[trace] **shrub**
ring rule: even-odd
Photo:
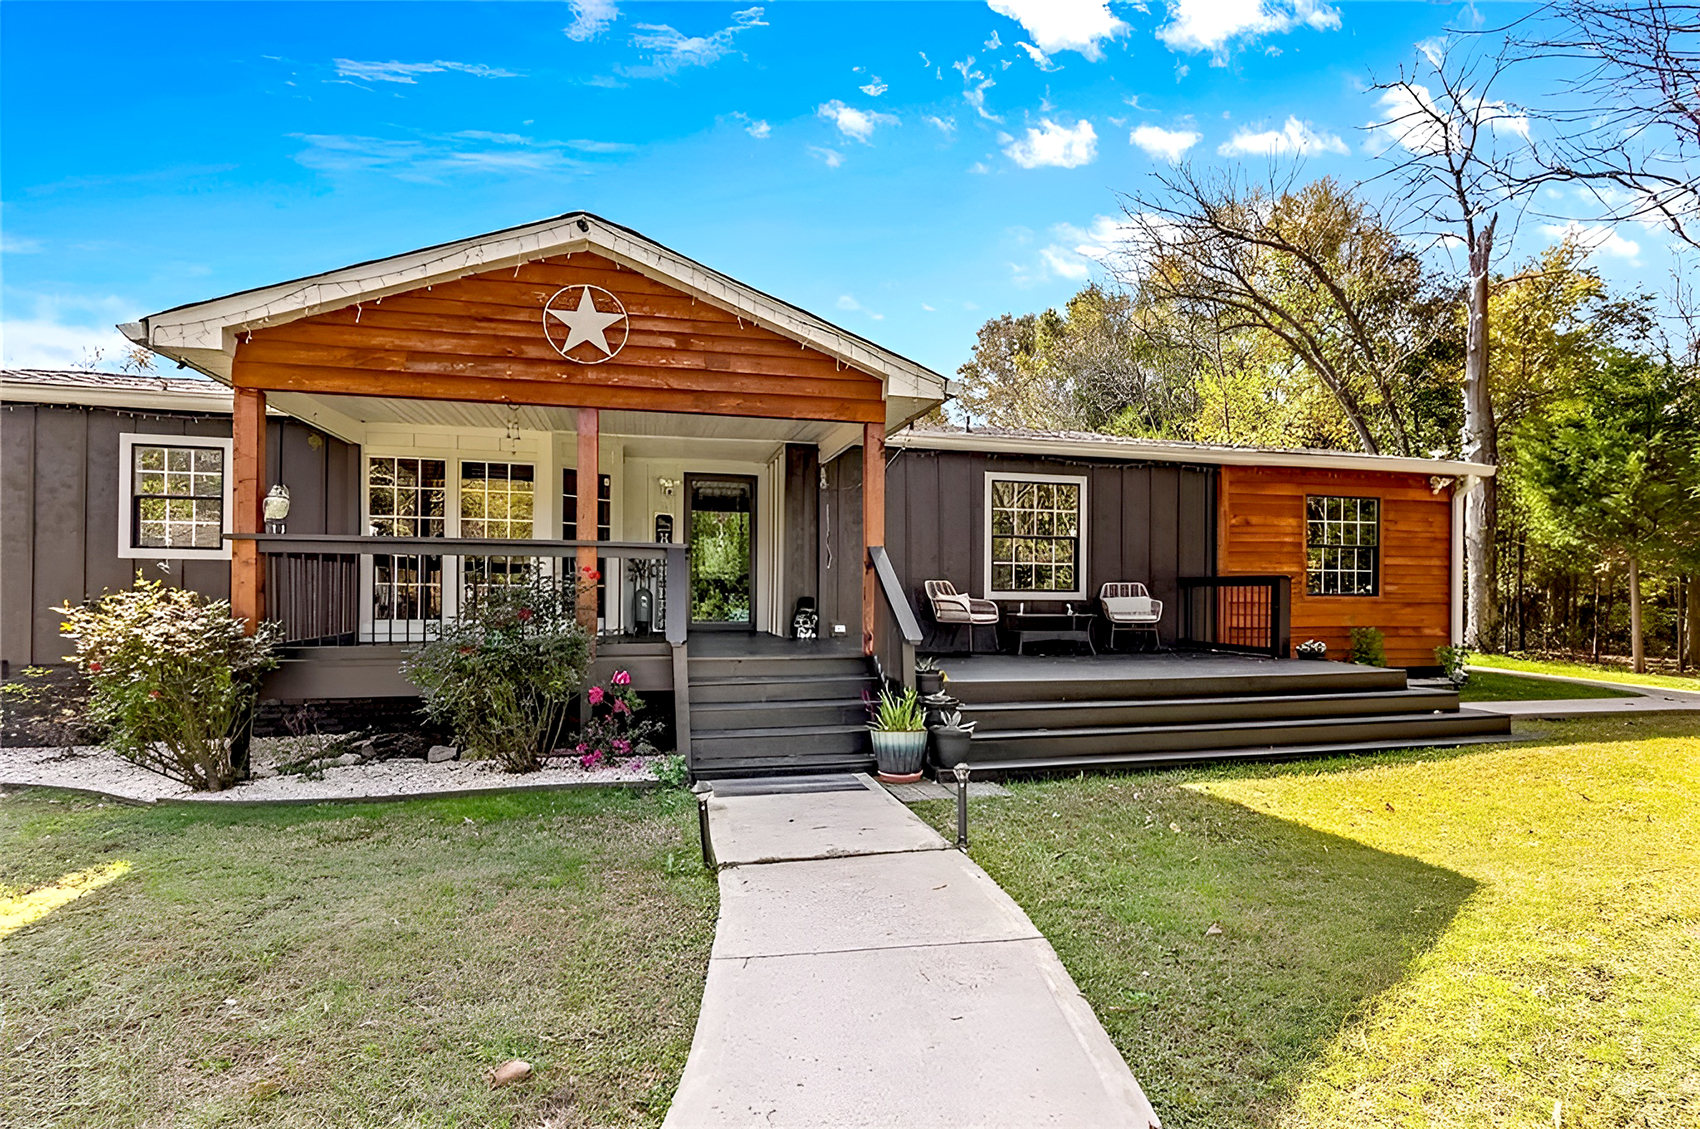
[[[279,628],[266,623],[250,636],[225,601],[208,601],[193,592],[139,579],[133,587],[73,606],[55,608],[66,617],[61,633],[77,641],[76,661],[90,683],[90,719],[104,730],[111,748],[136,764],[180,780],[201,791],[228,789],[241,776],[261,676],[278,664],[273,650]]]
[[[685,788],[689,782],[689,769],[686,756],[678,754],[672,754],[658,758],[652,762],[652,767],[659,782],[665,786],[673,788]]]
[[[543,576],[535,575],[522,582],[490,586],[476,591],[458,619],[445,624],[440,634],[403,664],[402,674],[421,689],[428,714],[453,728],[465,755],[496,760],[509,772],[533,771],[555,745],[565,724],[569,704],[584,682],[590,658],[589,637],[576,621],[573,598]]]
[[[644,707],[644,700],[631,688],[629,671],[615,671],[606,685],[592,685],[585,694],[587,712],[573,753],[587,771],[618,760],[654,755],[657,751],[650,738],[661,729],[660,723],[650,720],[640,720],[638,714]]]
[[[1435,648],[1434,652],[1437,664],[1441,666],[1445,676],[1456,687],[1462,688],[1469,681],[1469,673],[1465,668],[1471,657],[1470,651],[1463,647],[1442,646]]]
[[[1379,629],[1367,627],[1353,627],[1350,634],[1352,657],[1351,662],[1359,664],[1373,666],[1386,666],[1384,635]]]

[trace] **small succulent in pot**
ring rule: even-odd
[[[939,723],[931,728],[935,761],[941,767],[950,768],[968,759],[974,729],[977,723],[972,721],[964,721],[960,711],[952,711],[943,715]]]
[[[1321,640],[1309,639],[1294,648],[1294,652],[1297,657],[1304,659],[1325,659],[1327,654],[1327,644]]]
[[[925,697],[938,693],[942,690],[945,677],[944,672],[939,668],[936,658],[925,656],[916,660],[915,674],[918,692]]]
[[[959,700],[942,690],[938,692],[926,695],[923,700],[927,728],[931,729],[941,724],[945,715],[959,708],[961,704]]]

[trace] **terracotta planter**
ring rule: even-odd
[[[926,731],[894,731],[870,730],[879,778],[884,783],[912,783],[921,778],[928,738]]]

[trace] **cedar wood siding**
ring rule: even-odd
[[[1105,581],[1143,581],[1167,606],[1161,633],[1166,644],[1174,641],[1179,576],[1210,575],[1214,561],[1215,471],[1211,468],[1162,463],[1096,462],[912,449],[888,452],[887,491],[887,548],[897,575],[929,637],[923,646],[955,647],[963,641],[957,629],[935,634],[923,587],[929,579],[949,579],[960,591],[980,595],[984,588],[984,482],[987,471],[1087,477],[1085,588],[1089,603]],[[855,626],[860,600],[860,451],[851,451],[828,465],[828,489],[821,493],[821,600],[823,633],[835,622]],[[1061,608],[1061,601],[1025,600],[1032,609]],[[830,545],[833,568],[826,568]]]
[[[583,252],[478,274],[255,330],[239,339],[232,380],[239,387],[279,390],[859,422],[884,422],[883,384],[878,378],[593,253]],[[628,313],[629,337],[617,355],[603,363],[579,364],[562,358],[544,335],[543,307],[562,286],[597,285],[618,297]]]
[[[138,573],[218,599],[228,599],[230,568],[226,560],[131,559],[118,557],[119,436],[124,433],[230,438],[230,416],[125,412],[72,406],[9,404],[0,413],[0,631],[0,655],[12,673],[24,666],[60,664],[73,646],[59,634],[61,619],[50,608],[128,586]],[[295,420],[268,420],[268,484],[282,481],[292,490],[291,533],[357,533],[359,450]],[[311,444],[313,434],[323,439],[319,448]]]
[[[1350,628],[1371,626],[1384,632],[1388,664],[1403,667],[1434,667],[1434,648],[1450,642],[1451,490],[1432,492],[1427,476],[1417,474],[1288,468],[1230,466],[1221,468],[1221,498],[1219,571],[1224,574],[1284,573],[1292,577],[1291,635],[1294,645],[1313,637],[1328,643],[1330,658],[1350,659]],[[1380,582],[1377,596],[1311,596],[1306,594],[1306,540],[1305,499],[1308,494],[1380,498]]]

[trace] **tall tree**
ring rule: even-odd
[[[1632,354],[1619,353],[1569,401],[1551,411],[1528,435],[1522,461],[1539,518],[1550,526],[1558,539],[1625,562],[1628,570],[1633,664],[1638,673],[1646,667],[1642,610],[1642,575],[1648,564],[1670,562],[1700,539],[1700,386],[1691,373]]]

